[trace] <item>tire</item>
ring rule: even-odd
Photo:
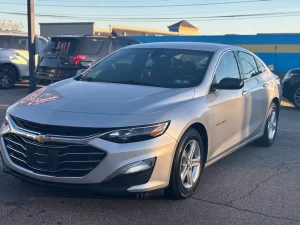
[[[292,100],[292,101],[294,105],[297,109],[300,109],[300,84],[299,84],[295,86],[294,89]]]
[[[204,164],[204,151],[202,139],[198,131],[190,127],[184,134],[179,143],[177,147],[173,162],[172,168],[169,185],[165,192],[166,196],[172,199],[177,200],[184,199],[189,197],[193,194],[197,187],[199,183]],[[189,156],[190,150],[192,146],[195,146],[195,150],[192,157],[195,165],[191,165],[191,160],[187,159]],[[181,179],[181,175],[186,174],[183,179]],[[187,178],[192,177],[192,180]],[[194,174],[192,176],[191,170]]]
[[[13,66],[9,65],[4,65],[0,66],[0,88],[6,89],[10,89],[13,88],[16,81],[17,77],[18,74],[16,69]]]
[[[264,130],[264,133],[262,137],[255,142],[260,146],[265,147],[269,147],[273,144],[276,137],[278,124],[278,120],[279,110],[274,102],[272,102],[268,110],[267,119]]]

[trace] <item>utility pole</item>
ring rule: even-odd
[[[28,36],[29,64],[29,74],[30,88],[30,92],[32,92],[36,90],[36,83],[34,74],[35,68],[35,24],[34,5],[34,0],[27,0],[27,12],[28,20],[27,18],[28,26]]]

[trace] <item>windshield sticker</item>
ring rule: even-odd
[[[190,84],[190,81],[186,80],[174,80],[174,83],[177,84]]]

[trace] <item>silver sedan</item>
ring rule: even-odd
[[[165,193],[174,200],[190,197],[197,187],[203,169],[243,146],[254,141],[260,145],[268,147],[272,145],[276,135],[281,97],[281,88],[279,80],[256,55],[244,49],[226,45],[203,43],[152,43],[126,47],[110,55],[76,77],[56,83],[41,89],[19,101],[9,108],[4,123],[1,128],[1,155],[0,159],[3,170],[20,178],[49,185],[76,186],[94,188],[102,192],[123,191],[142,193],[158,189],[165,189]]]

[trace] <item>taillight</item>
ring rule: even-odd
[[[80,62],[81,61],[85,59],[86,57],[86,55],[80,54],[81,55],[71,56],[70,56],[69,60],[70,64],[74,65],[78,65]]]

